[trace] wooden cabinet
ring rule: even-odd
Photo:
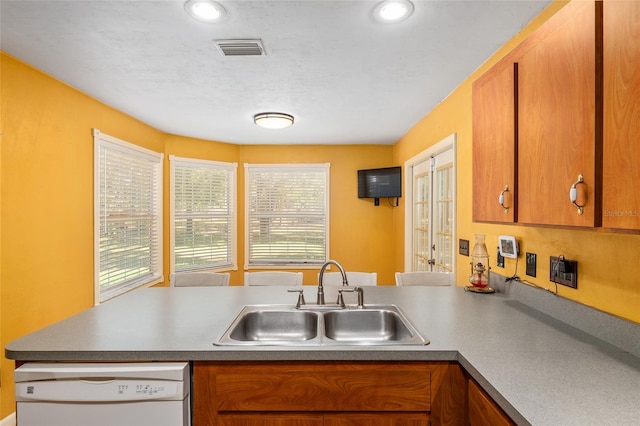
[[[598,99],[602,87],[597,82],[599,76],[596,44],[600,36],[602,2],[571,1],[533,33],[514,51],[518,65],[518,223],[591,227],[601,225],[601,152],[602,139],[597,118],[601,110]],[[579,175],[584,176],[584,182],[576,184],[577,204],[583,206],[582,214],[569,200],[570,188],[579,181]]]
[[[515,424],[495,403],[479,386],[474,380],[469,379],[468,384],[468,404],[469,422],[470,426],[510,426]]]
[[[640,192],[638,188],[640,180],[640,42],[640,1],[605,1],[604,6],[604,106],[603,187],[603,226],[618,229],[640,230]]]
[[[253,426],[313,426],[317,425],[332,426],[365,425],[378,426],[426,426],[430,424],[432,408],[438,412],[437,418],[442,418],[446,408],[448,420],[439,421],[433,425],[463,425],[465,393],[449,385],[452,381],[451,373],[461,369],[454,363],[394,362],[233,362],[223,363],[193,362],[193,426],[234,425]]]
[[[473,86],[473,221],[516,222],[524,224],[588,227],[600,226],[602,222],[602,48],[602,2],[571,1],[536,30],[507,56],[476,81]],[[498,195],[508,187],[504,197],[505,210],[498,204]],[[575,205],[570,198],[570,192],[575,193]]]
[[[516,89],[517,65],[510,57],[506,57],[474,82],[472,89],[473,149],[473,221],[480,221],[512,223],[516,220],[517,198],[516,170],[517,166],[516,148],[517,144],[516,122],[517,118]]]
[[[571,1],[506,57],[473,84],[473,221],[482,221],[577,227],[602,227],[612,230],[640,232],[640,192],[635,188],[640,179],[640,64],[640,2],[610,0],[606,1]],[[508,186],[505,201],[510,210],[505,214],[497,203],[497,193]],[[515,62],[515,72],[512,76],[508,66]],[[570,191],[576,194],[575,206],[570,199]],[[515,105],[509,92],[515,88]]]

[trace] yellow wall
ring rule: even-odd
[[[518,276],[539,286],[555,289],[549,279],[549,257],[564,254],[566,258],[578,260],[578,290],[559,286],[559,294],[600,310],[640,323],[640,287],[637,280],[640,275],[640,235],[606,233],[592,230],[572,230],[512,225],[481,224],[472,222],[472,160],[471,83],[518,44],[527,35],[563,6],[567,2],[556,2],[551,5],[518,35],[501,49],[485,64],[465,81],[446,99],[423,119],[394,146],[394,161],[401,164],[451,134],[457,133],[457,226],[458,238],[468,239],[473,246],[475,233],[485,234],[493,271],[505,276],[512,276],[516,271],[515,259],[506,259],[505,269],[495,267],[495,253],[498,235],[513,235],[519,240],[521,255],[518,261]],[[404,226],[404,205],[395,212],[396,244],[396,269],[403,268],[403,235],[399,232]],[[470,272],[469,257],[457,255],[457,285],[465,285]],[[524,252],[537,253],[537,278],[525,276]]]
[[[92,127],[153,150],[162,151],[164,134],[77,91],[6,55],[2,55],[1,110],[2,120],[1,215],[0,310],[0,332],[3,355],[1,365],[2,381],[1,418],[13,411],[13,362],[4,359],[4,345],[10,341],[93,306],[93,141],[91,131]]]

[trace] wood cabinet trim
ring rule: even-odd
[[[470,426],[513,426],[515,423],[497,405],[473,379],[468,379],[469,422]]]

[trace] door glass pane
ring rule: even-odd
[[[436,188],[434,196],[435,213],[434,238],[434,258],[435,262],[433,270],[439,272],[453,272],[453,214],[452,170],[453,164],[449,163],[437,168],[435,174],[435,184]]]
[[[428,262],[430,258],[430,210],[429,206],[430,198],[430,177],[428,173],[416,176],[414,182],[415,193],[414,198],[414,265],[413,264],[414,271],[428,271],[430,266]]]

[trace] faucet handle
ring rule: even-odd
[[[342,294],[342,292],[356,292],[358,301],[357,302],[357,309],[365,309],[364,302],[364,290],[361,286],[356,286],[351,288],[340,288],[338,291],[338,299],[337,303],[343,307],[345,306]]]
[[[293,292],[297,292],[299,293],[298,298],[296,304],[296,308],[300,308],[301,306],[306,304],[304,297],[304,290],[302,289],[289,289],[286,291],[293,293]]]
[[[338,298],[336,304],[344,308],[345,306],[345,304],[343,296],[343,292],[354,292],[355,290],[355,288],[339,288],[338,291]]]

